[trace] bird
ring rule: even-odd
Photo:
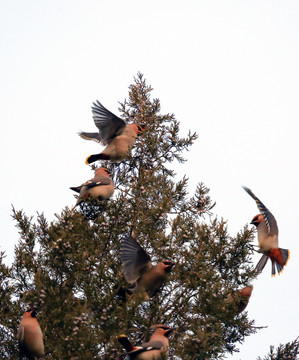
[[[30,360],[35,360],[35,358],[40,358],[44,356],[44,349],[43,334],[39,324],[36,318],[36,309],[33,308],[26,311],[23,315],[18,331],[18,340],[19,344],[20,356],[26,356]]]
[[[130,360],[164,360],[168,355],[169,342],[168,339],[169,334],[174,330],[165,325],[159,324],[150,326],[154,331],[148,342],[146,342],[139,346],[133,346],[129,340],[126,335],[120,335],[118,340],[122,345],[125,349]]]
[[[172,268],[175,264],[174,262],[166,260],[161,262],[154,266],[152,264],[149,256],[132,235],[127,234],[123,236],[120,249],[120,259],[121,259],[124,276],[127,282],[134,285],[126,290],[129,294],[136,293],[142,293],[147,297],[153,297],[159,290],[162,285],[166,280]]]
[[[85,201],[88,197],[90,197],[101,200],[107,200],[113,195],[114,191],[114,186],[113,182],[110,178],[110,173],[106,168],[102,167],[96,169],[94,178],[87,181],[81,185],[77,187],[70,187],[70,189],[80,194],[74,207],[74,208],[81,203]]]
[[[98,132],[91,133],[85,132],[80,132],[79,134],[83,139],[95,141],[106,147],[101,153],[91,155],[87,157],[85,163],[90,164],[98,160],[109,160],[113,162],[119,162],[128,156],[129,151],[135,143],[137,136],[141,134],[143,128],[135,123],[126,124],[125,121],[115,115],[108,110],[97,100],[93,103],[92,110],[94,122],[98,129]]]
[[[244,311],[248,304],[250,299],[253,288],[253,286],[248,286],[246,287],[235,291],[227,295],[225,301],[230,304],[234,304],[236,309],[236,313],[239,314],[243,311]]]
[[[257,229],[258,237],[259,248],[258,252],[263,254],[261,258],[256,266],[256,271],[261,272],[265,266],[269,258],[271,259],[272,265],[271,275],[274,276],[276,275],[275,265],[277,270],[278,274],[281,274],[289,259],[290,255],[290,251],[287,249],[283,249],[278,247],[278,228],[276,220],[272,213],[268,210],[266,206],[259,200],[249,188],[243,186],[244,190],[254,199],[261,213],[255,216],[252,220],[250,224],[255,225]]]

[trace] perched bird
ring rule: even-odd
[[[36,358],[40,358],[44,356],[44,350],[43,335],[39,324],[36,319],[36,309],[31,309],[27,311],[23,315],[18,331],[18,338],[20,353],[21,356],[26,356],[29,360],[33,360]]]
[[[170,261],[163,261],[154,266],[152,265],[150,257],[131,235],[125,235],[121,244],[120,253],[121,262],[122,262],[124,276],[128,283],[135,285],[126,290],[128,293],[146,293],[150,297],[154,296],[167,278],[171,270],[175,263]]]
[[[253,219],[251,223],[257,227],[259,247],[260,249],[257,251],[264,254],[259,261],[256,267],[257,271],[261,272],[265,266],[269,258],[271,259],[272,263],[272,276],[276,275],[275,265],[279,275],[289,260],[290,252],[288,249],[283,249],[278,247],[278,228],[277,223],[275,218],[272,214],[260,200],[255,196],[251,190],[246,187],[243,187],[246,192],[256,201],[258,207],[261,212],[261,214],[256,215]]]
[[[126,350],[130,360],[164,360],[168,355],[168,349],[169,345],[168,336],[174,330],[167,326],[159,324],[150,327],[155,330],[149,341],[139,346],[133,346],[128,339],[126,335],[120,335],[118,340]]]
[[[87,140],[93,140],[107,147],[99,154],[90,155],[86,160],[86,164],[90,164],[98,160],[109,160],[116,162],[123,160],[128,155],[129,151],[134,144],[138,135],[143,131],[142,127],[134,123],[126,125],[125,121],[115,115],[108,110],[97,100],[93,105],[92,110],[94,122],[99,131],[94,133],[82,132],[78,135]]]
[[[80,186],[76,187],[71,187],[70,189],[80,194],[77,200],[76,204],[74,208],[90,196],[90,197],[95,198],[101,200],[105,200],[109,198],[113,195],[114,191],[114,185],[110,177],[110,172],[105,168],[101,167],[101,168],[96,169],[94,178],[90,179]]]
[[[248,286],[244,288],[243,288],[232,293],[227,296],[225,300],[227,303],[235,305],[237,314],[242,313],[240,312],[244,311],[248,304],[253,288],[253,286]]]

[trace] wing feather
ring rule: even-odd
[[[95,124],[99,130],[99,137],[100,141],[103,145],[107,145],[111,140],[112,138],[116,136],[125,128],[126,124],[123,120],[118,117],[108,110],[97,100],[93,105],[92,108],[93,117]]]
[[[92,179],[85,182],[82,186],[86,186],[88,188],[92,188],[96,186],[106,185],[110,185],[112,182],[113,181],[109,178],[102,175],[97,175],[99,176],[96,176]]]
[[[138,280],[144,272],[148,271],[152,267],[151,260],[149,256],[146,252],[137,242],[132,236],[127,234],[123,238],[120,250],[120,256],[123,267],[123,272],[127,282],[132,284]]]
[[[268,233],[269,235],[273,235],[278,234],[278,228],[276,220],[272,213],[268,210],[266,206],[262,203],[250,189],[244,186],[243,185],[244,190],[254,199],[265,221],[267,228]]]

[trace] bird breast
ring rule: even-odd
[[[167,277],[167,272],[166,274],[164,270],[159,264],[153,267],[141,277],[138,283],[138,288],[145,289],[143,290],[150,294],[150,296],[156,292],[156,291],[162,284],[166,279]]]
[[[278,236],[276,235],[269,235],[267,229],[265,221],[262,221],[258,226],[257,231],[258,229],[258,240],[261,253],[266,252],[273,248],[278,248]]]
[[[92,188],[88,189],[86,189],[83,196],[86,194],[91,196],[95,198],[97,198],[101,200],[105,200],[109,198],[113,195],[114,191],[114,187],[111,183],[110,185],[102,185],[96,186]],[[82,192],[85,190],[83,189],[81,190],[83,190]]]
[[[38,323],[36,321],[36,324],[29,323],[29,325],[26,321],[20,324],[24,327],[24,344],[28,351],[34,355],[39,357],[44,355],[44,350],[43,335],[40,327]]]
[[[152,350],[144,352],[140,354],[136,357],[136,360],[162,360],[166,358],[168,354],[167,350],[165,349],[161,349],[163,350]],[[163,353],[163,358],[162,356]]]

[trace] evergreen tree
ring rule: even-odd
[[[144,132],[138,139],[127,160],[119,164],[103,163],[111,171],[116,190],[112,198],[104,202],[89,202],[72,211],[67,206],[50,224],[43,214],[38,214],[35,221],[21,211],[12,210],[19,229],[20,238],[15,250],[15,260],[10,267],[5,266],[0,256],[1,301],[0,318],[1,359],[18,359],[16,332],[22,313],[34,305],[39,311],[38,319],[45,337],[46,359],[124,359],[124,352],[117,339],[120,334],[126,334],[135,345],[148,340],[150,325],[161,323],[176,329],[170,337],[170,350],[169,359],[218,359],[237,350],[237,345],[257,330],[253,321],[248,319],[246,310],[238,315],[236,304],[226,301],[227,295],[249,284],[256,276],[251,263],[253,232],[245,226],[235,237],[228,234],[226,222],[210,214],[214,204],[209,195],[209,190],[204,184],[199,183],[194,195],[189,198],[187,192],[188,180],[186,175],[179,179],[171,167],[173,161],[184,163],[183,151],[188,150],[198,136],[190,132],[184,139],[179,136],[179,124],[173,114],[160,115],[160,100],[150,98],[152,88],[146,84],[142,74],[138,74],[134,82],[129,88],[129,98],[119,107],[123,118],[143,126]],[[120,289],[128,287],[122,273],[119,251],[122,236],[133,232],[139,243],[151,257],[154,263],[166,259],[177,262],[169,278],[159,293],[148,301],[137,295],[128,297],[125,303],[120,295]]]
[[[299,358],[299,338],[298,338],[293,341],[283,345],[281,343],[277,348],[275,352],[274,350],[274,346],[270,346],[270,351],[268,355],[262,358],[259,357],[258,360],[290,360],[288,359],[294,360],[298,360]]]

